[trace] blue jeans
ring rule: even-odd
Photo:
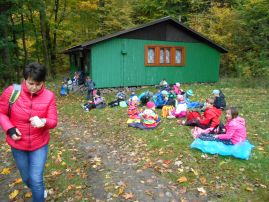
[[[45,189],[43,179],[43,175],[46,161],[48,152],[48,145],[46,145],[34,151],[28,151],[18,150],[14,148],[11,148],[13,156],[15,160],[17,168],[18,168],[23,181],[31,190],[32,192],[32,196],[33,202],[44,202],[44,191]]]

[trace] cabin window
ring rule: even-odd
[[[185,49],[184,47],[172,46],[168,46],[148,45],[150,46],[145,46],[145,66],[184,66],[185,64]]]
[[[155,49],[153,48],[149,48],[148,51],[148,57],[146,58],[148,58],[147,62],[150,64],[154,64],[155,54]]]

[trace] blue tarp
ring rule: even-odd
[[[211,141],[204,141],[198,138],[193,141],[193,142],[190,146],[191,148],[195,148],[200,150],[206,153],[213,154],[217,154],[225,156],[234,156],[232,157],[248,160],[250,156],[252,148],[254,148],[254,145],[250,144],[248,140],[244,141],[244,142],[233,145],[226,145],[221,142]]]

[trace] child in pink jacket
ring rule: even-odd
[[[203,140],[210,141],[219,141],[224,143],[225,144],[232,145],[236,144],[240,142],[244,142],[245,141],[247,137],[245,121],[244,119],[238,116],[238,110],[236,109],[237,108],[231,107],[226,110],[226,115],[225,117],[227,121],[225,127],[225,134],[221,134],[213,136],[214,135],[208,134],[202,134],[199,138]]]

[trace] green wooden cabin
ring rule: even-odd
[[[167,17],[133,28],[95,39],[68,49],[64,53],[69,55],[70,59],[70,67],[72,71],[82,70],[94,80],[98,88],[131,86],[154,85],[158,84],[162,79],[166,79],[170,84],[177,82],[183,83],[194,82],[217,82],[219,78],[219,70],[221,54],[228,52],[224,48],[220,46],[193,30],[169,17]]]

